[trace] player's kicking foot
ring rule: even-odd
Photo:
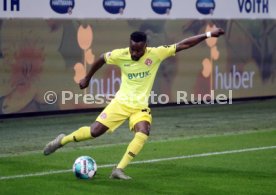
[[[58,149],[62,147],[61,142],[62,138],[66,136],[65,134],[61,134],[59,135],[53,140],[46,145],[44,149],[44,155],[48,155],[54,152]]]
[[[114,167],[110,176],[111,179],[118,179],[127,180],[132,179],[132,178],[126,175],[125,174],[123,170],[118,168]]]

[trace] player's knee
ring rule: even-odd
[[[142,121],[138,123],[134,126],[135,132],[140,132],[145,134],[149,136],[150,132],[150,123],[146,121]]]
[[[104,125],[96,121],[97,122],[94,122],[91,126],[91,136],[95,138],[100,136],[105,133],[108,129],[109,128]]]
[[[136,132],[140,132],[148,136],[150,135],[150,130],[148,129],[139,129],[141,130],[137,130]]]

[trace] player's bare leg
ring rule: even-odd
[[[105,133],[108,129],[106,126],[96,121],[90,127],[88,126],[82,127],[68,135],[62,134],[59,135],[53,140],[46,145],[44,149],[44,155],[48,155],[54,152],[58,149],[62,147],[66,144],[72,142],[77,142],[86,140],[98,137]]]
[[[124,171],[125,167],[129,164],[134,157],[140,152],[149,135],[150,131],[150,123],[146,121],[140,121],[142,122],[138,122],[134,127],[135,132],[135,136],[133,140],[130,143],[127,149],[127,150],[119,164],[115,167],[114,167],[110,176],[110,178],[115,179],[120,179],[127,180],[132,178],[128,176],[124,173]]]

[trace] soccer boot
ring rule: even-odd
[[[54,152],[58,149],[62,147],[61,142],[62,138],[66,136],[65,134],[61,134],[59,135],[53,140],[46,145],[44,149],[44,155],[48,155]]]
[[[132,178],[126,175],[125,174],[123,170],[119,168],[114,167],[110,176],[111,179],[118,179],[127,180],[132,179]]]

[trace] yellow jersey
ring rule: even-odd
[[[130,54],[129,47],[121,49],[116,49],[110,52],[105,53],[104,56],[106,64],[117,65],[121,70],[121,83],[120,88],[115,95],[115,99],[119,102],[129,107],[142,109],[148,107],[148,100],[151,92],[155,77],[161,62],[167,58],[175,55],[176,51],[176,44],[172,45],[155,47],[147,47],[143,56],[137,61],[133,61]]]

